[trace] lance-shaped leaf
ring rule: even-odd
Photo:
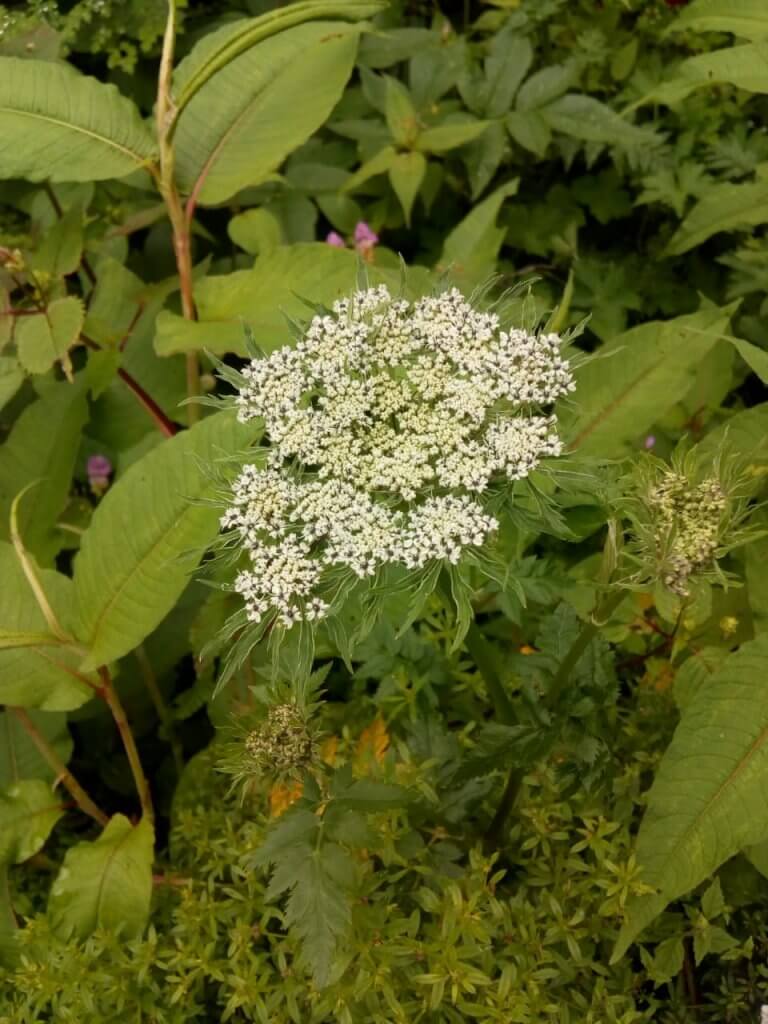
[[[738,37],[753,40],[768,38],[768,8],[764,0],[696,0],[679,13],[666,29],[667,33],[689,30],[707,32],[729,32]]]
[[[665,906],[702,882],[726,860],[744,848],[764,840],[768,829],[768,692],[765,683],[768,673],[768,635],[763,635],[727,658],[706,684],[697,690],[684,712],[649,794],[648,807],[637,841],[637,857],[645,882],[657,891],[631,901],[614,956],[618,957]]]
[[[181,187],[201,203],[219,203],[229,198],[241,188],[260,183],[274,171],[291,151],[303,143],[326,119],[340,97],[352,69],[360,29],[339,22],[305,23],[270,37],[235,57],[215,74],[190,99],[179,118],[176,133],[176,170]]]
[[[0,714],[0,787],[9,787],[25,779],[38,779],[50,783],[55,780],[55,772],[41,754],[15,714],[3,710]],[[65,765],[69,760],[73,749],[73,742],[69,732],[65,713],[29,710],[28,714],[38,732]]]
[[[701,359],[724,332],[737,305],[721,308],[709,306],[695,313],[666,321],[654,321],[629,330],[598,350],[597,356],[577,371],[577,400],[565,423],[565,430],[571,444],[585,452],[599,452],[604,456],[620,455],[627,443],[638,438],[683,395]]]
[[[744,229],[768,222],[768,181],[762,180],[757,182],[741,184],[725,183],[712,186],[686,217],[667,245],[667,253],[678,256],[703,243],[706,239],[719,232]]]
[[[721,84],[729,84],[753,93],[768,93],[768,41],[763,41],[736,46],[697,55],[684,60],[675,70],[674,76],[668,82],[662,82],[642,99],[641,103],[658,102],[671,105],[679,102],[697,88]]]
[[[0,178],[22,177],[34,181],[88,181],[122,177],[151,162],[155,156],[155,143],[137,108],[113,86],[79,74],[67,65],[47,61],[2,57],[0,61]]]
[[[50,894],[48,910],[53,928],[64,936],[86,937],[98,928],[118,930],[123,937],[130,938],[141,934],[147,922],[151,897],[154,836],[151,824],[144,818],[134,827],[123,815],[114,815],[97,841],[79,843],[68,851]]]
[[[218,72],[224,69],[237,57],[269,38],[296,26],[312,21],[337,19],[354,22],[371,17],[387,5],[376,0],[302,0],[252,19],[242,20],[206,35],[179,65],[174,74],[173,83],[177,118],[195,94]]]
[[[205,548],[216,536],[219,510],[203,502],[216,491],[216,459],[239,452],[258,436],[256,424],[240,424],[229,410],[207,418],[194,427],[166,441],[131,466],[100,503],[84,536],[75,564],[74,581],[79,620],[78,635],[89,651],[83,667],[88,670],[120,657],[132,650],[160,623],[182,593]]]
[[[45,618],[37,603],[12,547],[5,543],[0,543],[0,634],[0,703],[52,711],[74,710],[89,700],[95,691],[78,675],[80,655],[55,641],[48,632]],[[73,617],[73,587],[71,579],[51,570],[35,570],[52,611],[66,629],[71,626]]]

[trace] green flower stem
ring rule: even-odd
[[[623,601],[627,591],[617,590],[606,595],[596,606],[587,622],[583,624],[579,633],[558,667],[548,693],[548,703],[551,711],[555,712],[564,691],[576,666],[600,628],[611,616]],[[498,847],[501,841],[506,823],[513,809],[520,791],[525,773],[525,768],[515,765],[511,769],[499,804],[485,836],[487,844],[493,848]]]
[[[469,627],[465,640],[465,645],[482,677],[487,689],[495,710],[497,718],[502,724],[509,725],[516,724],[517,718],[512,704],[497,670],[493,647],[486,639],[474,620]]]
[[[143,769],[133,733],[109,672],[105,666],[98,670],[101,681],[100,693],[109,707],[118,730],[127,756],[141,805],[143,814],[151,823],[154,819],[154,812],[149,784]]]
[[[108,824],[109,818],[101,810],[78,782],[51,745],[40,731],[24,708],[8,705],[7,710],[13,715],[25,731],[40,754],[70,794],[79,808],[86,814],[95,820],[103,827]]]

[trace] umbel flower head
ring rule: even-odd
[[[728,580],[718,563],[731,549],[743,543],[754,534],[743,525],[749,512],[748,487],[733,460],[719,456],[704,462],[694,450],[686,452],[684,448],[674,455],[670,466],[650,455],[645,457],[635,484],[635,497],[631,502],[630,517],[634,522],[634,543],[630,552],[641,566],[637,578],[656,579],[667,589],[682,599],[689,596],[693,582],[698,579]]]
[[[295,346],[279,349],[243,369],[237,403],[240,421],[262,418],[268,443],[261,462],[246,465],[236,480],[220,526],[234,533],[249,562],[234,581],[252,623],[273,614],[281,626],[324,617],[329,609],[324,584],[339,569],[362,579],[393,563],[415,570],[441,558],[457,564],[465,548],[478,548],[499,525],[482,500],[494,483],[525,479],[544,458],[562,453],[551,405],[575,388],[559,335],[503,328],[496,312],[476,310],[456,289],[412,302],[392,295],[382,286],[361,290],[314,317]]]

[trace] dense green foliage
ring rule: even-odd
[[[762,0],[508,0],[443,10],[365,0],[305,0],[279,9],[255,0],[171,6],[159,0],[45,2],[0,11],[0,1022],[410,1022],[756,1022],[766,995],[768,860],[766,484],[768,465],[768,248],[768,14]],[[351,293],[361,279],[419,299],[444,280],[520,327],[566,335],[576,390],[556,407],[566,455],[490,495],[500,528],[478,554],[343,585],[327,619],[288,627],[268,617],[247,628],[219,518],[237,470],[267,457],[262,419],[239,422],[230,406],[247,356],[293,344],[308,315]]]

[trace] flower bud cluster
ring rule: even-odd
[[[314,739],[308,728],[305,716],[295,703],[275,704],[270,708],[265,722],[246,736],[244,744],[249,770],[258,773],[269,773],[279,776],[300,774],[314,762],[317,753]]]
[[[696,572],[708,567],[715,558],[719,542],[722,518],[727,506],[727,498],[718,479],[711,477],[695,485],[685,474],[669,469],[649,491],[649,504],[654,514],[654,534],[658,552],[663,563],[662,582],[674,593],[682,597],[688,596],[690,577]]]
[[[325,569],[342,566],[363,579],[390,562],[418,569],[434,558],[457,562],[464,548],[481,546],[498,524],[478,499],[494,480],[523,480],[544,458],[562,453],[555,418],[544,410],[575,387],[557,334],[532,334],[521,329],[502,330],[497,314],[475,310],[456,289],[413,302],[392,298],[385,287],[375,287],[336,302],[328,314],[315,316],[295,348],[282,348],[246,367],[237,404],[240,421],[263,418],[270,445],[265,466],[246,465],[233,487],[231,503],[220,521],[223,528],[236,530],[252,564],[236,579],[235,588],[244,597],[249,618],[257,623],[272,608],[283,625],[324,616],[328,606],[316,595]]]

